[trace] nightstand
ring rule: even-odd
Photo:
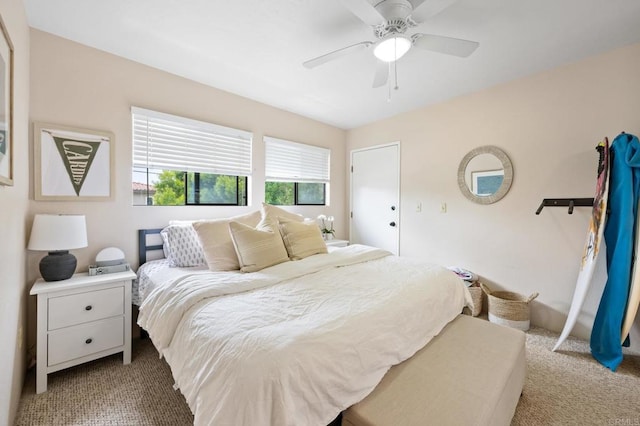
[[[47,391],[47,374],[119,352],[123,352],[123,364],[129,364],[131,360],[131,285],[137,274],[130,271],[91,276],[86,273],[79,273],[66,280],[51,282],[38,279],[30,291],[30,295],[37,295],[37,355],[36,392],[41,393]]]
[[[326,240],[325,242],[328,247],[345,247],[349,245],[349,241],[347,240],[334,239],[330,240]]]

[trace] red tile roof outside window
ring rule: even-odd
[[[134,192],[135,193],[140,192],[144,192],[145,194],[148,190],[150,194],[156,193],[155,192],[155,188],[153,185],[149,185],[142,183],[136,182],[132,182],[132,188]]]

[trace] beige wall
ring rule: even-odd
[[[590,213],[589,208],[576,208],[573,215],[567,215],[567,208],[545,208],[538,217],[534,213],[543,198],[592,197],[595,190],[597,155],[594,147],[606,135],[611,140],[622,131],[640,134],[640,43],[447,102],[407,113],[349,131],[347,138],[347,150],[394,141],[401,140],[401,254],[428,259],[447,265],[459,265],[477,272],[493,287],[529,294],[539,291],[540,295],[533,307],[532,322],[553,330],[561,330],[573,294]],[[464,198],[457,186],[456,175],[459,163],[467,152],[480,145],[496,145],[506,152],[514,165],[514,180],[510,191],[504,199],[493,205],[477,205]],[[606,274],[601,266],[574,334],[588,339]],[[440,213],[440,205],[447,202],[447,213]],[[423,203],[422,213],[416,213],[417,202]],[[636,347],[640,337],[634,328]]]
[[[23,4],[21,0],[0,0],[0,14],[13,44],[14,50],[13,156],[14,175],[14,186],[0,186],[0,341],[2,345],[0,352],[0,425],[8,425],[13,423],[23,383],[26,358],[25,354],[26,304],[28,289],[25,278],[25,249],[29,178],[28,163],[29,67],[29,31]]]
[[[86,215],[88,231],[89,248],[72,251],[78,259],[78,270],[85,270],[102,248],[113,246],[123,249],[129,262],[137,267],[137,228],[161,227],[174,218],[192,219],[230,216],[258,208],[264,197],[264,146],[261,136],[266,135],[331,148],[331,170],[330,207],[303,206],[291,209],[308,217],[315,217],[321,213],[335,215],[338,236],[346,236],[345,211],[345,131],[315,121],[206,86],[39,31],[31,30],[31,120],[85,128],[112,131],[115,135],[116,165],[115,199],[111,202],[53,202],[31,201],[29,223],[35,213],[74,213]],[[132,206],[131,175],[131,106],[137,106],[246,130],[253,132],[253,173],[250,196],[251,207],[160,207]],[[29,253],[27,277],[30,283],[39,276],[37,265],[44,253]],[[35,301],[30,302],[30,341],[35,338]]]

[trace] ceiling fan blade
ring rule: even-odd
[[[341,0],[344,5],[356,16],[364,22],[372,26],[376,26],[385,22],[386,20],[374,7],[373,5],[366,0]]]
[[[414,9],[410,16],[411,19],[416,23],[421,23],[443,11],[458,0],[413,0],[412,2]]]
[[[413,35],[412,39],[414,46],[423,49],[460,57],[467,57],[473,53],[478,48],[479,44],[478,42],[454,38],[442,36],[418,33]]]
[[[389,75],[389,63],[382,61],[378,60],[374,77],[373,86],[371,87],[375,88],[383,86],[387,83]]]
[[[303,62],[303,66],[307,68],[311,69],[330,61],[346,55],[358,50],[371,46],[374,43],[367,41],[357,43],[320,56],[307,61]]]

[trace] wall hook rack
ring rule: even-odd
[[[563,198],[557,199],[545,198],[540,205],[534,214],[539,215],[544,207],[568,207],[568,214],[573,214],[574,207],[592,207],[594,202],[594,198]]]

